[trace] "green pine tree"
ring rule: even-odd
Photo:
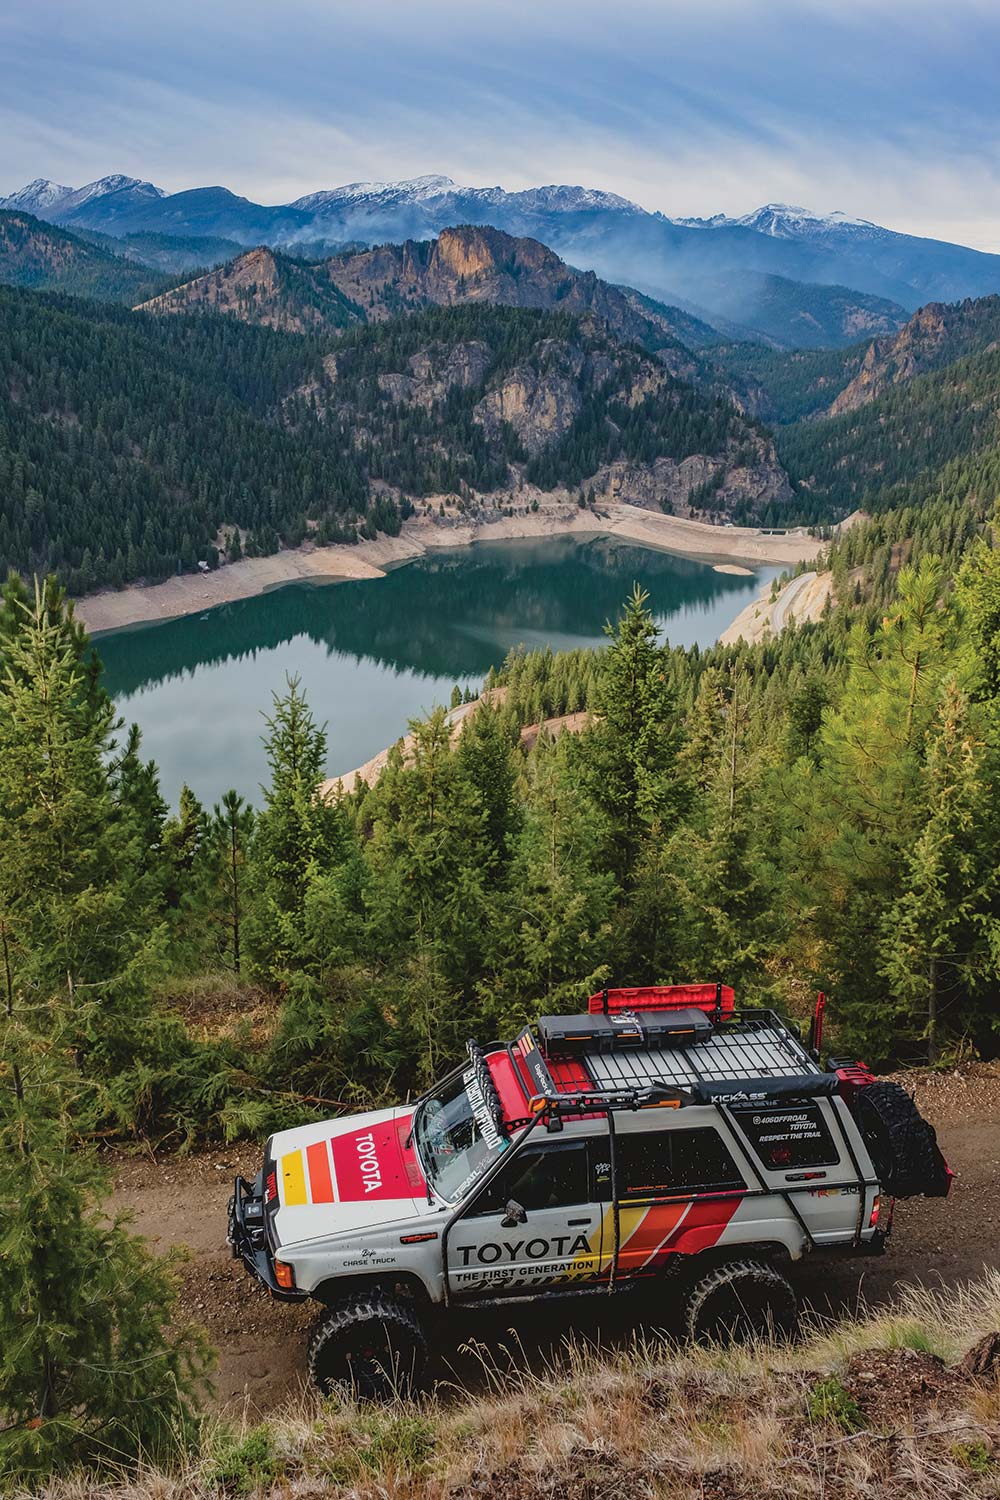
[[[244,915],[248,902],[247,889],[248,861],[254,825],[254,812],[232,788],[224,794],[221,804],[215,806],[208,834],[210,866],[215,895],[213,910],[219,934],[219,948],[226,962],[238,977],[241,973],[242,961]]]
[[[881,972],[888,981],[901,1032],[926,1042],[928,1061],[936,1062],[946,1041],[979,1024],[983,1036],[999,1024],[994,1003],[1000,976],[1000,871],[996,858],[1000,827],[997,801],[996,754],[991,767],[986,745],[977,733],[976,715],[954,682],[946,685],[937,719],[930,731],[924,779],[924,825],[898,871],[898,895],[885,912],[881,925]]]
[[[291,677],[284,695],[275,694],[273,714],[266,719],[268,732],[264,742],[271,773],[270,783],[264,790],[264,806],[257,818],[253,841],[251,873],[254,899],[244,924],[247,947],[259,969],[275,978],[296,963],[303,939],[302,924],[309,879],[314,871],[327,869],[342,856],[347,833],[345,816],[337,803],[318,795],[325,774],[326,732],[317,725],[300,690],[299,678]]]
[[[140,1458],[153,1461],[172,1459],[196,1433],[194,1402],[211,1362],[202,1334],[176,1322],[176,1288],[164,1262],[154,1259],[119,1219],[109,1218],[100,1200],[107,1186],[91,1151],[75,1139],[81,1110],[86,1108],[86,1087],[72,1063],[76,1018],[56,1001],[39,1006],[36,968],[29,962],[23,968],[5,927],[3,947],[4,1008],[0,1025],[0,1150],[4,1163],[0,1200],[0,1462],[5,1484],[39,1483],[53,1471],[83,1464],[115,1470]]]
[[[579,1005],[581,997],[608,980],[617,943],[614,915],[618,890],[613,873],[603,866],[607,834],[602,816],[590,800],[578,796],[574,748],[565,734],[557,742],[541,738],[530,756],[524,822],[510,871],[508,902],[495,923],[492,989],[496,996],[496,1012],[508,1025],[530,1019],[540,1003]],[[521,1005],[511,1013],[511,997],[517,997]]]
[[[669,649],[660,645],[654,620],[647,607],[648,596],[637,584],[616,624],[605,628],[611,642],[603,656],[595,694],[596,722],[583,738],[590,793],[608,820],[608,864],[621,886],[628,888],[645,835],[655,822],[663,831],[674,827],[682,804],[682,784],[676,763],[681,739],[678,713],[669,675]]]
[[[494,860],[486,838],[487,812],[468,772],[451,745],[451,732],[443,709],[436,710],[427,721],[410,724],[413,741],[410,764],[397,761],[386,769],[366,808],[372,820],[367,899],[375,949],[380,955],[432,955],[451,985],[468,1000],[481,968],[485,935],[489,922],[490,879]]]

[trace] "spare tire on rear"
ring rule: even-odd
[[[937,1142],[935,1130],[920,1114],[912,1098],[898,1083],[880,1080],[857,1088],[853,1102],[853,1110],[883,1191],[890,1196],[901,1198],[916,1196],[943,1197],[949,1192],[951,1175]]]

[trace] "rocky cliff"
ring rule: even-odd
[[[160,313],[183,313],[206,309],[293,331],[379,322],[427,307],[479,303],[593,315],[619,339],[638,342],[656,355],[674,375],[690,380],[700,373],[699,361],[677,334],[702,328],[693,317],[602,281],[592,272],[577,272],[537,240],[517,238],[483,225],[443,230],[436,240],[390,244],[313,263],[300,262],[263,247],[237,257],[226,265],[145,304],[146,309]]]
[[[292,423],[298,410],[335,427],[366,466],[378,489],[397,498],[453,494],[468,508],[519,503],[526,493],[559,491],[592,500],[617,500],[683,515],[752,514],[791,496],[769,435],[746,421],[729,403],[677,380],[655,357],[612,339],[600,319],[484,305],[427,310],[350,332],[324,360],[320,377],[298,391],[285,408]]]
[[[893,386],[902,384],[968,356],[985,352],[1000,344],[1000,295],[951,304],[931,303],[918,310],[897,335],[873,341],[856,376],[830,406],[829,415],[835,415],[854,410],[877,399]]]

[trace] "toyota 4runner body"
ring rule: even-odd
[[[808,1047],[773,1011],[736,1011],[732,989],[717,984],[606,991],[591,997],[586,1015],[543,1018],[509,1044],[468,1045],[468,1060],[415,1104],[306,1126],[272,1135],[254,1183],[237,1178],[228,1214],[232,1251],[279,1300],[316,1299],[324,1308],[309,1345],[309,1370],[322,1389],[344,1380],[365,1396],[395,1392],[418,1380],[425,1362],[427,1325],[435,1313],[501,1301],[616,1293],[660,1277],[666,1306],[691,1338],[792,1330],[796,1296],[780,1266],[815,1251],[877,1254],[889,1234],[894,1196],[947,1194],[951,1176],[928,1125],[899,1085],[878,1081],[860,1063],[821,1060],[822,996]]]

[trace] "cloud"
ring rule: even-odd
[[[909,230],[996,246],[1000,126],[995,104],[1000,12],[979,0],[957,0],[948,8],[914,0],[634,0],[540,0],[374,1],[363,8],[337,0],[287,0],[280,6],[230,0],[149,0],[141,7],[116,0],[39,0],[29,8],[8,0],[0,21],[5,84],[0,110],[2,183],[9,189],[38,174],[75,184],[115,169],[151,178],[171,190],[216,181],[261,201],[280,201],[315,188],[360,178],[394,178],[441,170],[461,181],[520,187],[546,181],[574,181],[615,190],[669,213],[743,212],[766,200],[800,201],[820,209],[837,207]]]

